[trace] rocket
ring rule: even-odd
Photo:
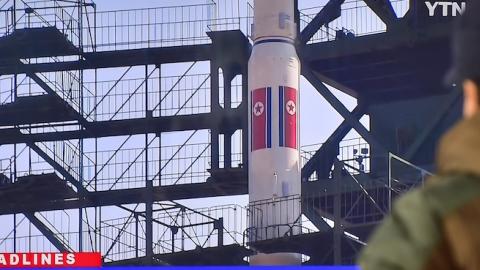
[[[249,241],[257,241],[280,237],[289,232],[300,232],[301,205],[299,200],[285,197],[301,194],[301,180],[299,142],[299,88],[300,64],[294,44],[297,29],[294,20],[294,0],[254,0],[253,47],[248,66],[249,112],[249,200],[250,204],[249,223]],[[250,257],[250,265],[295,265],[301,263],[301,254],[280,252],[269,254],[258,254]]]

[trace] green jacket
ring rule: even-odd
[[[437,151],[437,175],[428,180],[426,185],[405,195],[396,202],[389,217],[387,217],[368,242],[368,246],[361,252],[358,262],[363,270],[376,270],[403,269],[407,270],[434,269],[438,270],[447,269],[480,269],[480,114],[470,119],[462,121],[443,137]]]

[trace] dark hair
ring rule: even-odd
[[[480,78],[475,78],[471,80],[478,86],[476,87],[480,87]]]

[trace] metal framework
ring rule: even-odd
[[[419,18],[409,10],[408,1],[332,0],[325,6],[299,10],[296,18],[300,32],[298,48],[302,63],[302,74],[345,120],[324,144],[303,146],[302,195],[278,199],[274,206],[287,210],[300,203],[302,211],[296,223],[264,228],[249,228],[249,221],[266,211],[260,202],[247,206],[230,205],[195,208],[189,200],[246,194],[248,161],[247,98],[247,64],[251,47],[249,38],[253,6],[246,0],[211,0],[201,4],[99,12],[96,4],[90,1],[32,0],[2,0],[0,4],[0,224],[0,252],[41,251],[100,251],[106,264],[246,264],[245,257],[256,252],[299,252],[308,256],[307,264],[351,263],[374,227],[388,212],[395,197],[424,181],[433,162],[431,148],[426,148],[456,117],[450,109],[458,105],[458,94],[440,90],[436,81],[449,62],[438,60],[438,54],[448,52],[447,35],[443,24],[427,24],[427,36],[411,27]],[[427,102],[440,103],[441,113],[409,118],[401,123],[431,124],[405,141],[403,136],[390,140],[392,129],[383,116],[402,119],[399,107],[409,106],[412,113],[419,113]],[[358,106],[351,112],[335,97],[326,84],[357,98]],[[355,140],[343,140],[353,128],[362,137]],[[358,121],[368,113],[372,126],[368,129]]]

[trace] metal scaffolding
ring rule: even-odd
[[[445,92],[432,92],[428,79],[438,74],[443,66],[422,61],[423,65],[432,66],[426,80],[405,81],[405,70],[420,57],[434,57],[423,52],[445,39],[445,33],[431,36],[412,45],[411,21],[416,21],[406,0],[378,1],[331,1],[325,6],[299,10],[297,22],[301,32],[298,47],[302,62],[302,74],[345,120],[325,143],[302,147],[302,194],[246,206],[232,204],[197,208],[198,199],[248,194],[247,65],[251,47],[250,36],[253,13],[252,5],[246,0],[212,0],[199,4],[110,11],[100,11],[95,2],[50,0],[0,0],[0,223],[0,252],[44,251],[99,251],[105,264],[245,264],[249,255],[259,252],[291,251],[308,255],[307,264],[350,263],[372,230],[388,212],[395,197],[425,181],[433,160],[416,155],[428,135],[440,133],[433,125],[430,133],[419,136],[422,141],[406,145],[400,136],[394,145],[389,140],[375,111],[394,99],[406,100],[445,95]],[[266,228],[250,225],[265,211],[286,211],[297,203],[302,210],[295,224],[280,224]],[[351,112],[331,93],[324,82],[358,99],[358,106]],[[374,124],[369,131],[358,120],[369,113]],[[446,94],[444,110],[454,105],[458,97]],[[343,140],[353,127],[362,138]],[[389,3],[391,9],[378,9],[378,2]],[[404,147],[412,146],[409,158],[404,158]],[[343,43],[348,50],[336,50]],[[444,127],[442,118],[435,123]]]

